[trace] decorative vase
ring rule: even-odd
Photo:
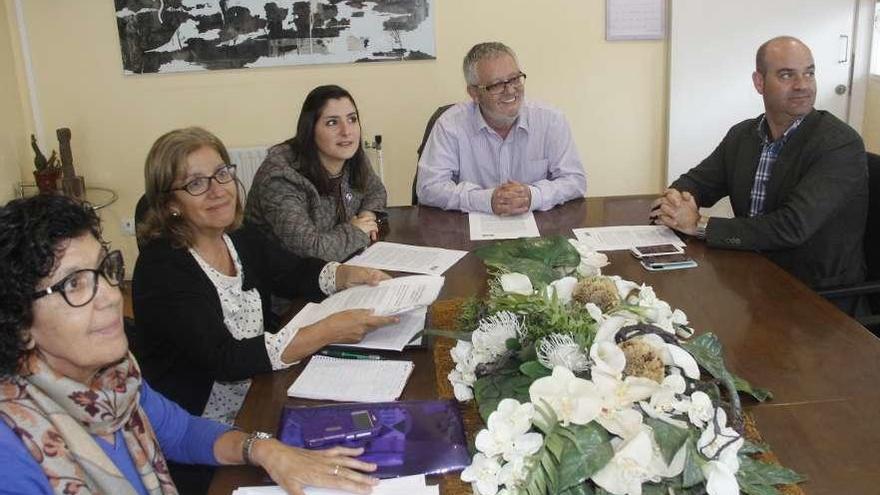
[[[60,169],[48,169],[50,170],[34,171],[33,173],[38,190],[42,194],[52,194],[58,191],[58,183],[61,173]]]

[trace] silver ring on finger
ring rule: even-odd
[[[333,476],[338,476],[340,468],[341,467],[337,464],[336,464],[332,473]]]

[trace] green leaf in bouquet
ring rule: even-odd
[[[581,484],[573,486],[567,489],[558,491],[558,495],[595,495],[595,492],[591,486],[582,482]]]
[[[645,417],[645,423],[652,428],[654,434],[654,438],[660,448],[661,452],[666,463],[670,464],[675,455],[690,436],[690,430],[679,428],[661,420],[649,417]]]
[[[523,273],[529,277],[533,284],[546,286],[554,280],[574,272],[580,262],[580,256],[574,248],[565,237],[557,235],[537,238],[517,239],[495,243],[475,250],[474,253],[483,260],[486,265],[499,271]]]
[[[474,394],[479,407],[480,414],[484,421],[488,421],[489,415],[496,410],[499,402],[506,398],[513,398],[522,403],[529,401],[528,388],[533,380],[519,373],[517,369],[503,369],[491,375],[484,376],[476,380],[474,384]]]
[[[745,456],[740,456],[740,467],[736,475],[737,480],[740,485],[741,489],[747,493],[751,493],[744,487],[754,488],[764,486],[795,484],[805,481],[805,477],[794,471],[777,464],[771,464]]]
[[[642,486],[642,495],[669,495],[669,487],[665,484],[644,483]]]
[[[769,446],[764,443],[754,442],[744,438],[744,442],[738,453],[741,456],[759,453],[763,453],[769,451]]]
[[[745,380],[729,372],[724,365],[722,346],[720,340],[713,333],[705,333],[689,341],[682,342],[682,347],[692,354],[698,364],[718,380],[732,380],[736,390],[749,394],[757,400],[762,401],[772,398],[772,394],[767,390],[753,387]]]
[[[702,472],[701,465],[706,462],[698,452],[693,436],[686,441],[687,451],[684,468],[682,474],[682,486],[685,488],[693,487],[705,481],[705,478]]]
[[[749,382],[735,374],[731,373],[735,386],[738,391],[746,393],[750,395],[760,402],[763,402],[773,398],[772,392],[763,388],[752,386]]]
[[[566,444],[566,440],[562,437],[554,432],[546,436],[544,446],[547,450],[554,458],[557,464],[562,460]]]
[[[560,426],[556,429],[569,441],[563,455],[563,459],[560,469],[562,471],[567,462],[573,462],[584,479],[591,477],[610,461],[614,454],[610,436],[607,431],[595,422],[584,425],[578,425]]]
[[[739,486],[740,492],[749,495],[780,495],[780,493],[774,486],[770,485],[744,485],[740,483]]]
[[[549,452],[545,449],[541,452],[540,464],[545,474],[548,489],[548,493],[555,493],[558,491],[559,471],[555,461]]]
[[[520,372],[534,380],[551,375],[552,371],[544,366],[539,361],[528,361],[521,364],[519,368]]]

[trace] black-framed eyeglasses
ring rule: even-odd
[[[79,307],[84,306],[93,300],[97,292],[99,275],[103,276],[111,286],[117,287],[124,279],[124,263],[121,251],[115,250],[106,255],[96,269],[83,269],[72,272],[57,283],[45,289],[33,293],[31,297],[35,300],[54,293],[60,293],[70,307]]]
[[[521,72],[519,74],[506,80],[486,85],[477,85],[476,87],[484,91],[490,95],[498,95],[504,92],[508,85],[514,89],[520,89],[524,84],[527,77],[525,73]]]
[[[225,184],[230,182],[236,178],[236,164],[226,164],[217,170],[213,175],[205,177],[198,177],[191,180],[181,187],[171,188],[168,192],[183,190],[191,195],[196,196],[204,194],[210,189],[211,179],[215,180],[220,184]]]

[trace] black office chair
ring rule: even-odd
[[[440,107],[431,115],[427,123],[421,143],[417,151],[417,160],[421,158],[424,149],[429,136],[437,120],[444,112],[450,108],[454,104],[449,104]],[[412,181],[412,188],[411,205],[418,205],[417,186],[418,167]]]
[[[866,281],[858,284],[819,291],[819,294],[831,300],[861,297],[865,299],[859,308],[862,312],[851,315],[863,325],[876,334],[880,335],[880,155],[872,153],[867,153],[867,158],[869,181],[869,205],[863,245],[867,268],[867,274]],[[861,314],[868,310],[869,314]]]

